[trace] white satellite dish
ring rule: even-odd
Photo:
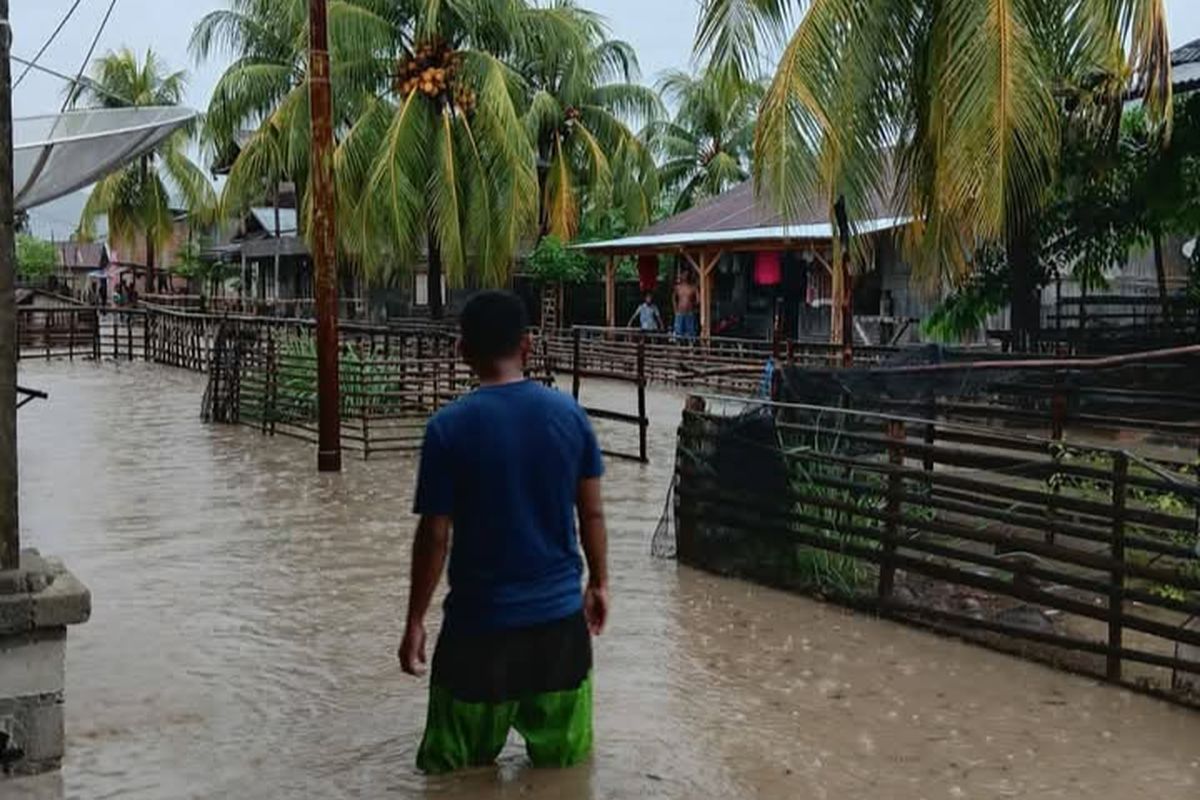
[[[197,112],[183,107],[141,107],[129,108],[75,110],[59,114],[13,119],[14,150],[14,197],[16,210],[25,210],[48,202],[87,186],[153,149],[169,136],[195,118]]]

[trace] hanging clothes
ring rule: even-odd
[[[642,294],[653,292],[657,288],[659,267],[657,255],[643,255],[638,257],[637,267],[639,282],[639,289]]]
[[[781,255],[778,251],[767,252],[761,251],[756,253],[753,276],[755,284],[759,286],[778,286],[782,281],[782,262]]]

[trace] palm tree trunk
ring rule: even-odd
[[[147,231],[146,246],[146,283],[145,292],[147,295],[155,293],[155,258],[156,256],[153,238]]]
[[[279,184],[276,181],[274,190],[272,194],[274,217],[274,237],[275,235],[274,248],[273,281],[274,285],[273,296],[274,300],[278,301],[278,287],[280,268],[281,254],[280,250],[281,244],[280,240],[281,234],[281,230],[279,196],[278,191]]]
[[[145,232],[146,244],[146,264],[144,293],[148,295],[155,293],[154,282],[155,262],[154,233],[148,225]],[[146,192],[149,176],[149,156],[143,156],[139,162],[140,177],[142,192]],[[136,275],[134,280],[136,284]]]
[[[442,291],[443,266],[438,244],[435,236],[431,231],[428,237],[427,287],[428,303],[431,319],[440,320],[444,317],[444,300]]]
[[[1012,348],[1017,351],[1031,350],[1035,347],[1040,327],[1040,298],[1038,290],[1037,271],[1038,264],[1036,243],[1029,225],[1017,223],[1009,233],[1006,248],[1011,287],[1010,307],[1011,311],[1010,326],[1013,339]]]
[[[1152,235],[1153,255],[1156,273],[1157,285],[1160,300],[1163,323],[1167,321],[1170,313],[1170,307],[1164,258],[1162,236],[1160,231],[1155,230]]]

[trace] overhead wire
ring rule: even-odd
[[[12,88],[14,90],[19,87],[24,79],[34,67],[63,29],[74,13],[81,4],[82,0],[75,0],[57,26],[34,56],[31,63],[26,63],[25,68],[13,83]]]
[[[109,6],[96,31],[89,48],[69,89],[60,112],[65,111],[75,97],[74,92],[75,87],[79,86],[84,73],[93,56],[100,38],[107,25],[118,0],[110,0]],[[89,88],[96,88],[99,84],[92,82]],[[116,96],[109,92],[109,96]],[[128,103],[128,99],[123,100]]]
[[[28,66],[32,69],[62,80],[71,85],[85,85],[94,91],[107,95],[115,100],[130,104],[129,99],[107,89],[95,82],[85,78],[76,78],[61,72],[16,55],[11,55],[12,61],[22,65]]]

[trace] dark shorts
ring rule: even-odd
[[[674,322],[674,334],[677,338],[696,339],[699,335],[699,317],[698,312],[684,312],[676,315]]]
[[[425,732],[417,757],[418,768],[431,774],[492,763],[505,745],[511,727],[523,736],[528,754],[536,766],[571,766],[589,757],[592,741],[591,641],[582,612],[560,620],[528,628],[477,634],[456,634],[446,630],[440,635],[433,659],[429,708]]]

